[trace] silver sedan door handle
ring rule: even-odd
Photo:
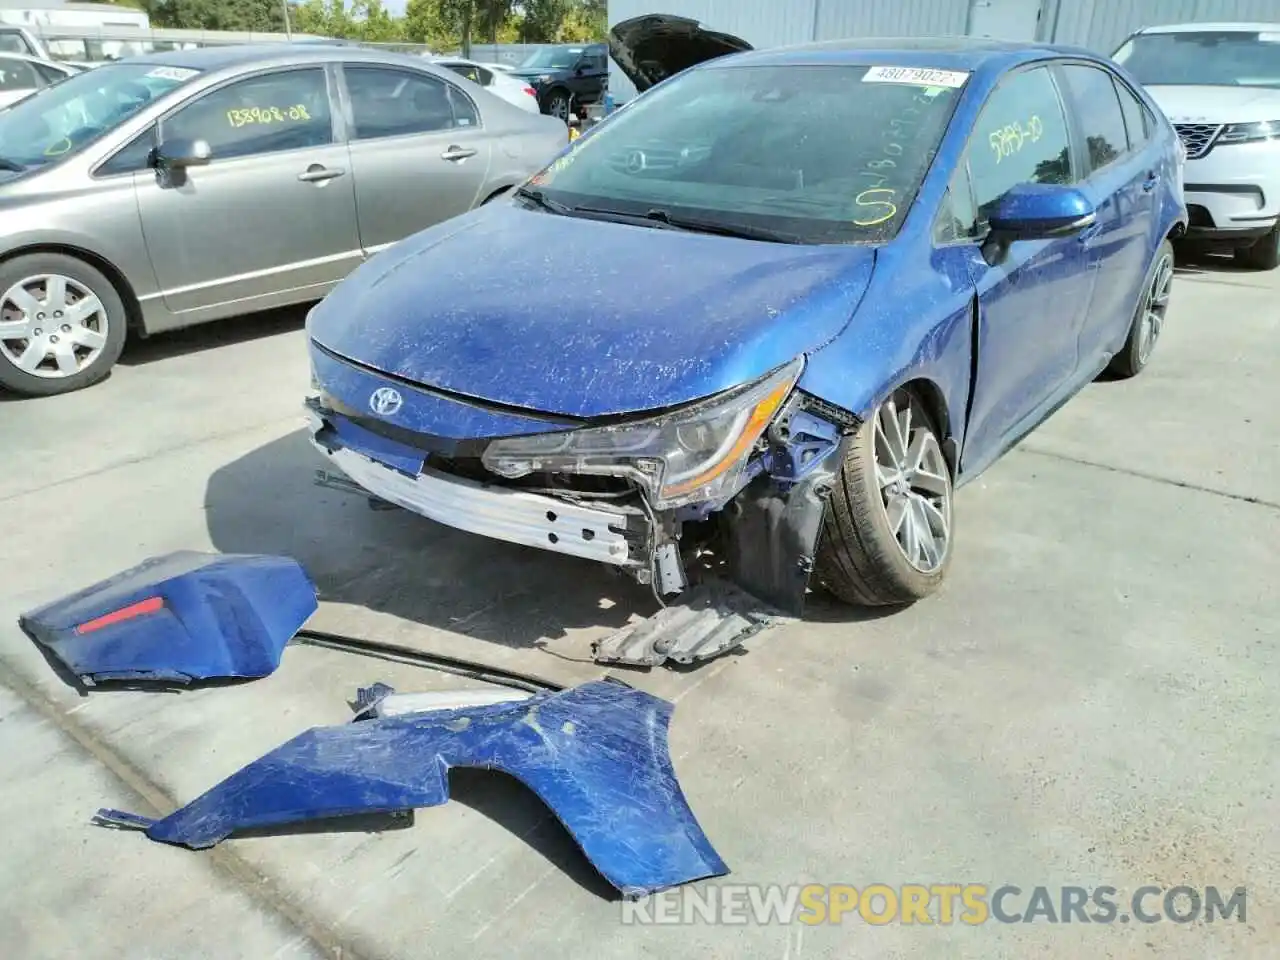
[[[328,168],[318,165],[313,165],[304,172],[298,175],[297,179],[301,182],[314,183],[328,181],[344,175],[346,170],[338,168]]]
[[[462,148],[455,145],[450,145],[441,155],[442,159],[450,161],[458,161],[467,159],[476,155],[478,151],[474,149]]]

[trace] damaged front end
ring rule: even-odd
[[[595,645],[598,661],[654,665],[668,659],[687,663],[721,654],[779,616],[800,616],[813,565],[828,493],[844,459],[846,438],[858,427],[857,418],[795,388],[805,364],[801,357],[742,387],[656,415],[471,441],[434,454],[400,446],[378,425],[343,417],[325,397],[310,402],[314,443],[364,491],[458,529],[606,563],[649,585],[662,603],[678,603],[639,628],[630,628]]]

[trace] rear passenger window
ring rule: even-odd
[[[364,140],[473,127],[479,125],[479,118],[469,98],[453,85],[426,74],[382,68],[346,65],[344,69],[354,123],[353,139]]]
[[[1146,143],[1152,136],[1154,125],[1148,109],[1124,83],[1116,82],[1115,86],[1119,96],[1128,136],[1129,149],[1137,149]]]
[[[1128,135],[1123,111],[1110,73],[1098,68],[1079,65],[1070,65],[1063,68],[1069,92],[1086,137],[1089,168],[1085,173],[1086,177],[1107,167],[1128,150]]]
[[[1073,180],[1068,134],[1064,112],[1055,82],[1048,68],[1041,67],[1014,74],[1004,80],[990,96],[974,127],[967,158],[979,219],[985,220],[987,210],[1011,188],[1022,183],[1071,184]]]

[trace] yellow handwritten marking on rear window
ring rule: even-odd
[[[1043,125],[1038,115],[1033,115],[1024,127],[1019,120],[991,132],[988,139],[998,164],[1004,159],[1022,150],[1027,142],[1037,142],[1043,134]]]
[[[73,145],[69,138],[64,137],[49,145],[44,151],[44,156],[51,157],[59,156],[68,152],[72,149]]]
[[[300,104],[284,107],[257,107],[227,110],[226,115],[229,126],[238,127],[250,125],[260,125],[306,121],[313,119],[306,106]]]
[[[856,226],[865,227],[875,226],[889,221],[897,214],[898,210],[895,202],[896,194],[894,190],[889,188],[873,188],[860,192],[855,199],[855,205],[868,209],[868,217],[864,219],[857,219],[853,221]]]

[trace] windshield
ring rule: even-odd
[[[530,182],[550,200],[568,207],[587,207],[641,217],[657,211],[727,227],[786,234],[796,243],[882,242],[896,234],[927,171],[959,97],[966,73],[859,66],[805,66],[702,67],[667,81],[631,102]]]
[[[1262,32],[1198,31],[1139,35],[1132,38],[1115,53],[1114,59],[1125,66],[1142,85],[1186,85],[1263,87],[1280,88],[1280,31],[1272,33]]]
[[[57,161],[88,145],[144,108],[147,104],[197,75],[199,71],[151,64],[124,63],[105,65],[70,77],[35,96],[22,101],[0,113],[0,160],[26,167]]]
[[[576,65],[584,52],[584,47],[549,47],[538,50],[525,60],[521,69],[536,69],[559,70],[570,69]]]

